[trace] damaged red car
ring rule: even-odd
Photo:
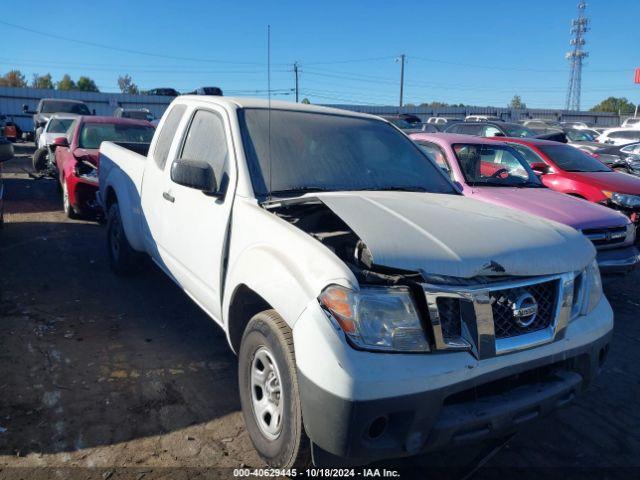
[[[150,142],[154,132],[154,126],[146,121],[102,116],[80,116],[72,125],[65,136],[57,138],[53,141],[55,148],[55,161],[62,193],[64,210],[69,218],[95,215],[99,213],[99,208],[96,202],[95,195],[98,189],[98,178],[99,146],[104,141],[110,141],[127,145]]]

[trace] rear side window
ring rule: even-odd
[[[160,169],[164,169],[168,156],[171,145],[181,119],[186,109],[186,105],[177,105],[170,110],[161,130],[154,150],[154,158],[157,165]]]
[[[481,132],[483,126],[482,125],[464,124],[459,124],[457,127],[457,133],[472,135],[478,136]]]
[[[209,111],[203,110],[198,110],[194,115],[189,128],[180,157],[181,159],[205,161],[211,166],[218,182],[220,182],[228,156],[227,142],[223,122],[219,115]]]

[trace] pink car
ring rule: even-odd
[[[431,160],[440,166],[459,187],[464,195],[490,203],[496,206],[511,208],[568,225],[582,232],[591,239],[598,252],[598,262],[603,273],[623,273],[634,269],[640,262],[640,253],[635,246],[635,228],[626,216],[603,206],[553,191],[545,187],[522,156],[512,147],[504,143],[468,135],[415,133],[410,135]]]

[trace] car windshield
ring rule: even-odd
[[[243,142],[253,187],[258,198],[274,195],[288,195],[314,191],[387,190],[445,193],[455,193],[453,186],[439,170],[418,148],[412,141],[385,122],[379,120],[342,115],[282,110],[254,109],[244,109],[239,111]]]
[[[575,129],[565,129],[564,131],[567,137],[572,141],[594,141],[594,136],[590,135],[588,131]]]
[[[504,124],[506,125],[501,125],[501,127],[505,132],[507,136],[517,138],[524,138],[528,137],[530,138],[534,137],[538,134],[527,127],[515,125],[508,125]]]
[[[73,122],[73,119],[57,119],[55,118],[50,120],[46,131],[49,133],[66,133],[69,128]]]
[[[523,187],[543,187],[540,181],[524,159],[513,149],[507,146],[499,146],[476,144],[454,144],[453,149],[466,182],[471,186]]]
[[[103,141],[124,142],[142,142],[146,143],[151,142],[154,132],[154,128],[150,126],[131,124],[90,123],[85,123],[82,127],[79,138],[79,147],[89,149],[98,149]]]
[[[72,113],[82,115],[90,115],[90,111],[86,105],[82,103],[59,101],[44,101],[42,105],[41,112],[44,113]]]
[[[574,147],[562,144],[556,145],[544,145],[537,147],[546,155],[561,169],[570,172],[609,172],[611,170],[598,160],[593,157]]]

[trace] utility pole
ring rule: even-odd
[[[401,66],[400,73],[400,85],[399,106],[399,112],[400,114],[403,106],[403,99],[404,77],[405,55],[406,54],[401,54],[399,58],[395,61],[400,61]]]
[[[297,104],[299,100],[299,75],[298,62],[296,61],[293,66],[294,70],[295,80],[295,100]]]

